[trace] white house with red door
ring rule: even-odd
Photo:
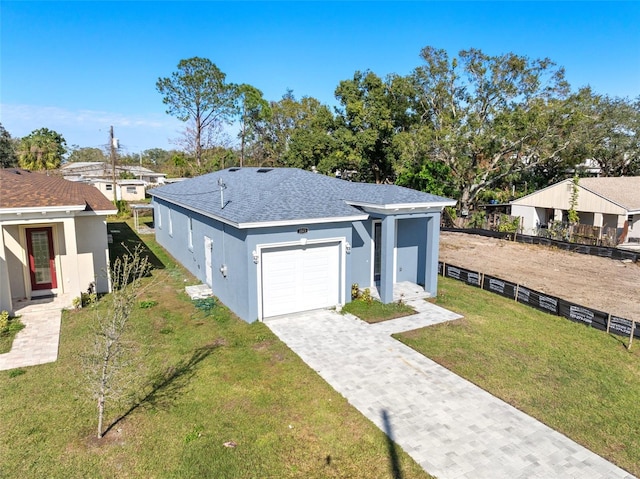
[[[73,299],[94,285],[96,292],[108,292],[110,287],[106,272],[109,264],[108,241],[106,222],[107,215],[117,213],[113,204],[98,190],[92,186],[41,173],[18,169],[0,169],[0,309],[13,313],[18,302],[43,296],[64,295]]]

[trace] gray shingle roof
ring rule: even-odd
[[[380,185],[350,182],[294,168],[261,169],[257,168],[231,168],[180,182],[156,188],[149,192],[152,196],[237,224],[271,222],[282,222],[298,220],[315,220],[337,218],[353,218],[362,217],[363,213],[356,205],[370,205],[376,207],[387,207],[391,205],[413,206],[422,208],[443,206],[452,202],[445,198],[393,185]],[[224,194],[224,208],[221,207],[219,180],[225,184]]]

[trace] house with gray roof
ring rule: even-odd
[[[598,227],[616,229],[616,236],[623,242],[640,242],[640,176],[633,177],[598,177],[580,178],[577,187],[577,200],[575,208],[579,217],[579,223]],[[511,215],[521,217],[522,230],[524,234],[535,234],[539,228],[546,228],[551,221],[568,222],[568,212],[571,207],[571,197],[574,187],[572,178],[560,182],[515,200],[511,202]]]
[[[193,274],[212,288],[214,294],[241,318],[249,322],[288,313],[343,305],[351,300],[352,284],[377,291],[383,303],[392,302],[394,284],[404,282],[419,284],[430,294],[436,295],[440,217],[443,207],[456,204],[453,200],[397,186],[355,183],[293,168],[245,168],[228,169],[156,188],[150,192],[153,198],[156,240]]]

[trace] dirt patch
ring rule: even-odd
[[[625,263],[621,261],[565,251],[541,245],[530,245],[504,240],[462,233],[442,232],[440,242],[440,260],[453,265],[488,274],[586,306],[640,322],[640,263]]]

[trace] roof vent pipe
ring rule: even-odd
[[[223,209],[225,205],[224,198],[224,189],[226,189],[226,185],[222,179],[223,178],[219,178],[217,182],[220,190],[220,197],[221,205],[221,209]]]

